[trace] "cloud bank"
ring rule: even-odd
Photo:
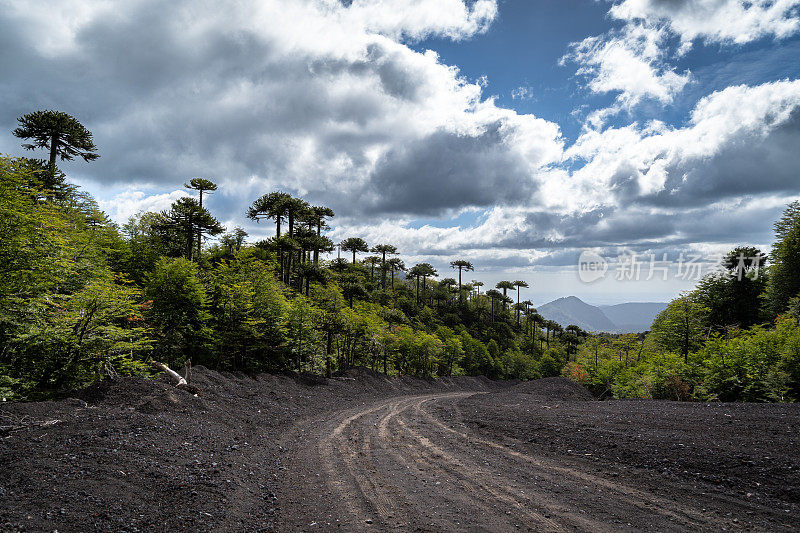
[[[691,72],[675,69],[672,61],[699,40],[727,45],[792,36],[798,31],[797,0],[768,2],[628,0],[610,5],[610,15],[622,26],[574,44],[566,52],[564,65],[575,64],[588,92],[617,95],[614,110],[599,110],[578,138],[568,143],[557,123],[501,107],[478,80],[470,80],[432,51],[417,51],[409,46],[431,36],[459,41],[487,32],[499,13],[494,0],[353,0],[245,0],[223,7],[217,2],[139,0],[125,3],[67,0],[35,3],[0,0],[0,70],[13,74],[0,80],[5,110],[0,127],[10,132],[18,116],[37,108],[57,108],[79,117],[94,133],[102,155],[96,163],[70,166],[71,175],[105,195],[100,204],[120,221],[140,209],[164,209],[188,176],[215,178],[220,187],[208,205],[229,225],[246,223],[242,213],[253,197],[280,188],[333,207],[337,214],[334,238],[361,235],[371,242],[394,242],[411,258],[459,255],[489,265],[574,264],[574,251],[583,247],[663,249],[764,237],[765,220],[796,195],[796,152],[800,135],[800,81],[776,80],[727,88],[702,97],[681,126],[658,121],[606,127],[604,118],[649,99],[666,106],[692,81]],[[474,222],[434,224],[425,220],[454,217],[471,212]],[[0,151],[18,152],[15,138],[0,138]],[[265,229],[250,224],[254,236]]]

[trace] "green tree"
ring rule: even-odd
[[[324,206],[312,206],[306,211],[305,218],[310,225],[315,228],[317,237],[322,237],[321,231],[329,229],[326,219],[331,218],[335,215],[333,210]],[[319,262],[319,255],[320,251],[332,251],[333,245],[330,239],[326,239],[313,248],[314,252],[314,257],[313,259],[315,264]]]
[[[287,328],[288,346],[297,371],[299,372],[304,368],[313,371],[315,367],[317,350],[319,343],[319,333],[315,327],[316,317],[319,312],[308,299],[301,295],[297,295],[290,303],[287,315]]]
[[[449,376],[453,375],[454,369],[457,369],[465,353],[461,339],[449,328],[443,326],[439,326],[436,331],[436,336],[443,342],[442,353],[440,361],[440,368],[438,374],[442,376]]]
[[[459,259],[451,262],[450,264],[451,268],[458,270],[458,285],[459,293],[462,285],[462,272],[466,272],[475,270],[472,263],[468,261]]]
[[[258,222],[262,219],[266,218],[273,219],[276,225],[276,239],[281,238],[281,223],[286,218],[287,212],[287,203],[292,197],[288,193],[277,191],[262,196],[255,200],[247,210],[247,217]]]
[[[204,193],[210,193],[217,190],[217,185],[213,181],[202,178],[192,178],[189,182],[184,184],[185,188],[198,191],[199,195],[199,206],[203,208],[203,199]]]
[[[520,321],[520,313],[519,309],[520,299],[520,288],[522,287],[529,288],[529,284],[526,282],[521,280],[517,280],[511,283],[516,287],[517,293],[517,310],[516,315],[518,326]]]
[[[207,275],[208,323],[213,329],[214,352],[213,365],[219,368],[239,370],[276,370],[282,368],[285,337],[284,319],[289,306],[271,267],[256,258],[251,250],[245,250],[235,253],[231,261],[219,261]]]
[[[422,280],[423,300],[427,286],[427,277],[434,277],[438,276],[438,272],[433,266],[428,263],[422,263],[419,265],[421,270]]]
[[[371,250],[373,253],[377,253],[381,254],[381,268],[382,276],[381,285],[385,290],[386,283],[387,261],[387,254],[393,255],[398,253],[396,246],[389,244],[379,244],[374,246],[373,246]]]
[[[33,398],[44,392],[85,385],[104,376],[134,372],[139,357],[146,348],[146,332],[134,318],[138,312],[139,296],[137,290],[121,277],[115,276],[110,267],[118,262],[124,245],[114,225],[98,210],[95,202],[86,194],[71,190],[57,202],[42,201],[45,190],[37,177],[38,169],[26,159],[0,158],[0,373],[6,373],[0,382],[13,382],[17,396]]]
[[[503,291],[504,300],[507,299],[507,290],[514,290],[516,287],[513,282],[504,280],[497,283],[496,288]],[[504,301],[503,304],[503,309],[506,310],[506,302]]]
[[[25,149],[32,150],[42,148],[49,151],[49,165],[51,184],[55,184],[57,174],[56,161],[59,156],[63,160],[72,160],[76,157],[80,157],[87,162],[97,159],[99,155],[93,142],[92,133],[81,124],[78,120],[67,113],[49,110],[31,112],[18,118],[19,126],[12,132],[16,137],[33,141],[22,145]]]
[[[767,288],[767,299],[773,316],[785,311],[791,298],[800,294],[800,243],[800,201],[795,201],[788,205],[782,216],[774,225],[776,238],[769,257],[771,264],[769,271],[769,280]]]
[[[502,301],[503,294],[498,291],[494,289],[488,289],[485,294],[491,301],[491,318],[494,322],[496,311],[496,302]]]
[[[49,312],[30,324],[19,340],[18,353],[25,356],[14,364],[25,378],[32,381],[36,392],[57,391],[84,386],[106,377],[141,374],[145,369],[142,359],[149,350],[149,341],[142,321],[139,290],[122,280],[115,281],[110,277],[101,277],[88,283],[85,287],[71,294],[53,295]]]
[[[370,265],[370,278],[374,280],[375,270],[375,266],[381,264],[381,257],[377,256],[367,256],[363,261]]]
[[[403,261],[399,258],[391,258],[386,263],[388,268],[390,272],[391,280],[391,286],[393,290],[394,288],[395,272],[401,272],[405,271],[405,265]]]
[[[761,296],[766,286],[766,279],[764,266],[764,257],[758,249],[751,247],[737,247],[725,256],[721,265],[724,270],[704,277],[698,285],[696,291],[697,301],[708,309],[708,324],[713,330],[722,332],[732,327],[746,328],[761,322]]]
[[[664,349],[682,354],[687,363],[689,353],[700,347],[707,336],[707,322],[708,308],[702,305],[694,293],[685,293],[680,297],[670,302],[666,309],[658,314],[652,325],[651,333],[656,343]]]
[[[168,228],[182,234],[185,245],[185,257],[190,260],[195,259],[200,260],[199,249],[196,257],[194,257],[194,245],[195,238],[200,239],[204,234],[213,236],[224,232],[224,227],[204,208],[200,206],[197,200],[188,197],[180,199],[173,203],[169,211],[162,212],[162,224]]]
[[[185,258],[161,258],[156,263],[152,272],[146,277],[145,296],[151,302],[147,314],[156,338],[153,357],[167,364],[176,362],[185,354],[205,354],[210,332],[207,326],[209,315],[207,308],[209,302],[206,291],[199,278],[198,266]]]
[[[341,249],[347,251],[352,251],[352,264],[356,264],[356,252],[369,252],[369,247],[364,239],[357,237],[351,237],[342,241],[341,245]]]
[[[353,306],[354,299],[365,299],[368,297],[368,293],[364,286],[360,275],[356,273],[346,273],[341,279],[340,283],[344,297],[348,300],[351,309]]]
[[[480,295],[480,287],[484,286],[484,283],[480,281],[476,280],[471,280],[471,285],[477,290],[477,294]]]
[[[213,182],[207,179],[199,178],[192,178],[189,182],[184,184],[184,187],[189,189],[198,191],[199,195],[199,208],[203,210],[203,199],[204,193],[210,193],[217,190],[217,185]],[[197,257],[200,257],[202,242],[202,236],[199,232],[196,237],[197,241]]]

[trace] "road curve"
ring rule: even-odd
[[[308,530],[340,528],[344,530],[487,531],[599,531],[649,529],[658,531],[716,529],[723,525],[698,508],[643,489],[548,458],[533,455],[473,434],[460,420],[458,402],[473,392],[452,392],[446,393],[395,397],[299,424],[291,440],[292,451],[287,468],[291,490],[280,511],[285,530]],[[445,408],[450,415],[446,421],[436,416]]]

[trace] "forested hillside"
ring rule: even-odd
[[[274,237],[253,242],[242,228],[223,228],[202,200],[218,188],[212,180],[197,178],[187,181],[187,195],[162,212],[139,213],[121,228],[109,220],[90,196],[73,185],[56,166],[56,158],[84,157],[87,162],[97,157],[90,133],[68,114],[47,111],[21,117],[17,137],[40,139],[30,147],[50,150],[49,162],[13,156],[0,159],[1,188],[0,243],[0,392],[4,398],[40,398],[109,377],[147,373],[150,359],[177,366],[187,360],[213,368],[248,372],[289,370],[328,374],[361,364],[389,374],[440,375],[464,374],[523,379],[557,374],[584,332],[541,320],[528,300],[520,302],[518,288],[528,286],[524,281],[508,281],[482,292],[480,282],[467,279],[474,265],[453,257],[451,272],[438,272],[428,263],[407,266],[392,243],[367,243],[356,235],[337,243],[346,257],[323,260],[336,246],[325,234],[334,211],[282,192],[268,192],[241,209],[251,219],[274,226]],[[53,138],[58,129],[71,128],[81,136]]]
[[[780,220],[775,223],[776,241],[767,257],[754,247],[737,247],[724,257],[718,269],[701,279],[694,290],[683,293],[656,317],[648,334],[593,335],[582,345],[576,358],[565,366],[563,373],[591,388],[600,396],[686,400],[737,401],[795,401],[800,399],[800,271],[800,201],[788,206]]]
[[[461,374],[523,379],[565,374],[604,395],[685,399],[791,400],[800,394],[800,269],[800,204],[794,202],[776,225],[776,242],[766,266],[762,258],[746,264],[739,258],[760,256],[758,249],[736,248],[726,259],[721,271],[705,278],[694,291],[675,300],[657,317],[650,334],[591,335],[575,326],[543,319],[528,301],[520,301],[524,280],[502,281],[493,289],[472,278],[473,264],[453,256],[449,272],[437,272],[430,263],[407,264],[393,243],[369,243],[355,235],[335,244],[326,234],[335,212],[280,191],[269,191],[241,208],[243,215],[275,230],[272,237],[255,241],[241,228],[224,228],[202,202],[218,188],[212,180],[193,177],[186,182],[186,194],[165,211],[140,213],[118,228],[86,193],[71,184],[55,163],[81,156],[88,163],[99,157],[90,134],[77,120],[63,113],[48,111],[23,116],[14,135],[33,142],[24,148],[49,150],[49,161],[7,156],[0,159],[0,396],[9,400],[48,397],[101,379],[149,373],[152,360],[179,366],[188,360],[215,369],[251,372],[292,370],[327,375],[359,365],[393,375],[445,376]]]

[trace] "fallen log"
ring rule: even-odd
[[[155,368],[161,370],[171,378],[176,383],[175,387],[179,389],[184,390],[193,394],[199,394],[199,389],[193,385],[190,384],[186,379],[163,363],[154,361],[150,364]],[[187,365],[187,377],[190,377],[190,372]]]

